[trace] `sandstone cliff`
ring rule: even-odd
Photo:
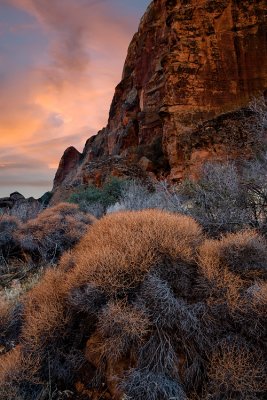
[[[180,180],[188,174],[195,175],[204,160],[231,158],[248,151],[252,144],[244,126],[244,119],[253,120],[253,112],[243,109],[242,115],[236,111],[245,107],[253,96],[266,93],[267,79],[266,5],[264,0],[154,0],[149,6],[129,47],[121,81],[116,88],[110,111],[108,125],[95,136],[88,139],[82,155],[72,148],[67,150],[62,159],[54,183],[55,200],[59,193],[92,181],[100,184],[109,175],[131,175],[133,168],[137,176],[142,170],[157,177],[167,176],[172,181]]]

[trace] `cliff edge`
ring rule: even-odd
[[[266,94],[267,82],[267,52],[266,5],[264,0],[253,1],[249,0],[154,0],[148,8],[140,23],[139,29],[131,41],[123,70],[122,79],[116,88],[110,111],[107,127],[88,139],[82,155],[72,148],[64,154],[54,181],[54,200],[78,186],[93,182],[100,185],[109,175],[123,176],[132,175],[137,176],[144,172],[157,178],[166,177],[172,181],[178,181],[189,175],[196,175],[202,163],[207,160],[220,160],[234,158],[241,154],[250,154],[252,144],[244,126],[244,121],[253,122],[254,114],[246,106],[253,97]]]

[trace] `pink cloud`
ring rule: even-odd
[[[57,164],[66,147],[73,145],[82,150],[85,140],[100,129],[106,124],[115,85],[119,82],[128,44],[137,26],[137,16],[121,15],[120,10],[112,8],[112,1],[63,0],[0,0],[0,4],[7,4],[13,7],[14,12],[23,12],[35,19],[30,23],[21,23],[10,28],[13,35],[28,31],[33,35],[37,32],[46,40],[39,43],[41,48],[25,48],[32,60],[29,65],[21,66],[7,57],[2,61],[3,69],[2,80],[0,72],[0,150],[0,165],[9,160],[13,166],[8,173],[8,167],[0,169],[0,195],[7,195],[5,187],[10,179],[10,184],[18,184],[19,171],[14,166],[18,161],[28,167],[22,173],[31,176],[37,161],[39,174],[43,183],[45,176],[51,177],[51,167]],[[30,31],[34,27],[35,31]]]

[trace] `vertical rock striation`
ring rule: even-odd
[[[251,140],[247,137],[243,125],[245,119],[253,119],[253,113],[244,110],[240,119],[240,109],[246,106],[252,97],[263,94],[267,87],[267,74],[266,5],[264,0],[153,0],[141,21],[138,32],[134,36],[130,44],[120,83],[116,88],[112,103],[107,127],[88,140],[82,154],[77,159],[75,165],[67,160],[68,154],[64,155],[54,183],[55,189],[63,185],[80,184],[102,179],[102,167],[112,175],[114,164],[122,163],[126,169],[133,165],[159,177],[167,176],[174,181],[179,180],[188,174],[196,174],[201,163],[208,159],[223,159],[227,157],[236,157],[240,153],[249,151]],[[61,169],[66,164],[72,168]]]

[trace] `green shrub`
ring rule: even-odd
[[[46,192],[39,198],[39,202],[45,207],[46,207],[50,204],[49,203],[53,196],[53,193],[49,191],[47,192]]]
[[[71,195],[68,202],[72,203],[79,204],[80,208],[85,211],[89,211],[93,213],[97,217],[101,216],[102,214],[106,212],[107,208],[113,205],[118,202],[121,197],[123,188],[125,184],[124,180],[113,177],[109,180],[100,188],[95,186],[91,184],[85,189],[77,193]]]

